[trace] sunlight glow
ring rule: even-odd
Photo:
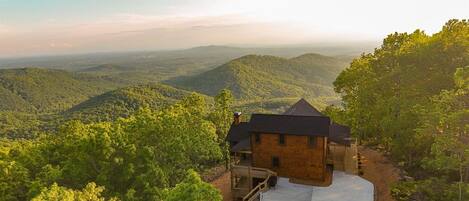
[[[469,18],[469,1],[463,0],[437,1],[419,1],[397,0],[393,1],[375,0],[334,0],[320,1],[298,0],[283,1],[273,0],[256,0],[186,1],[182,0],[166,1],[134,0],[106,0],[98,1],[86,0],[80,1],[34,0],[30,1],[0,0],[0,54],[7,55],[37,54],[46,52],[50,53],[147,49],[161,49],[182,48],[200,45],[216,44],[245,45],[269,45],[328,42],[355,41],[376,41],[393,32],[409,32],[419,28],[431,33],[438,31],[447,20],[454,18]]]

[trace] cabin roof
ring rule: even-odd
[[[275,133],[280,134],[303,135],[319,136],[323,136],[327,137],[329,134],[329,129],[330,121],[329,117],[319,116],[305,116],[287,115],[265,114],[253,114],[249,123],[249,132]]]
[[[237,143],[233,146],[231,147],[231,151],[234,152],[246,151],[250,151],[251,149],[251,142],[249,137],[247,138],[242,140]]]
[[[350,128],[346,126],[338,124],[334,122],[333,122],[330,127],[330,131],[329,138],[332,142],[335,142],[341,144],[350,145],[351,141],[350,136]]]
[[[321,113],[304,99],[301,99],[286,111],[282,114],[252,114],[250,122],[241,122],[238,124],[232,124],[228,133],[226,140],[233,143],[232,149],[246,149],[250,144],[250,133],[255,132],[278,134],[303,135],[314,136],[323,136],[328,137],[330,141],[341,144],[350,145],[350,128],[330,121],[330,118]]]
[[[228,132],[227,136],[227,140],[231,142],[238,142],[244,139],[249,138],[249,131],[248,133],[249,123],[247,122],[241,122],[238,124],[232,124]]]
[[[287,115],[306,116],[325,116],[320,112],[304,99],[302,98],[283,113],[283,115]]]

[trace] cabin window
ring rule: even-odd
[[[280,166],[280,162],[279,157],[275,156],[273,157],[272,158],[272,167],[276,168]]]
[[[259,144],[260,142],[260,135],[261,134],[257,133],[255,135],[255,142]]]
[[[285,138],[284,134],[279,134],[279,144],[281,145],[285,145]]]
[[[308,143],[309,147],[314,148],[316,147],[316,137],[312,136],[309,136],[308,139]]]

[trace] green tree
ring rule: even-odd
[[[432,145],[431,150],[431,157],[427,160],[427,164],[431,167],[449,174],[455,170],[458,174],[458,180],[459,192],[458,200],[463,200],[463,187],[469,165],[469,108],[467,107],[469,104],[469,73],[468,75],[469,67],[458,69],[455,74],[455,81],[456,89],[442,92],[435,100],[435,107],[437,112],[432,114],[437,114],[437,120],[427,125],[427,129],[423,131],[434,131],[435,141]]]
[[[225,142],[225,139],[228,131],[233,120],[233,110],[232,110],[234,99],[232,94],[230,90],[224,89],[214,98],[215,102],[215,106],[214,110],[211,115],[211,119],[214,124],[216,125],[217,129],[218,141],[221,143]]]
[[[28,189],[28,185],[30,180],[28,170],[18,163],[14,161],[8,161],[0,160],[0,200],[4,201],[17,200],[25,200],[27,196]]]
[[[222,197],[219,190],[210,184],[203,182],[197,172],[188,169],[186,177],[181,183],[177,184],[174,188],[168,189],[166,191],[164,201],[181,201],[183,200],[188,201],[208,201],[206,200],[215,201],[221,201]]]
[[[104,190],[104,187],[96,186],[96,183],[88,183],[81,191],[77,190],[68,189],[64,187],[59,186],[55,183],[49,187],[51,188],[44,188],[38,196],[32,199],[32,201],[103,201],[108,200],[101,196],[101,194]],[[112,198],[108,201],[117,201],[117,198]]]
[[[456,199],[465,199],[465,187],[467,183],[466,172],[469,165],[467,156],[467,118],[468,98],[467,93],[467,69],[457,69],[469,65],[469,20],[449,20],[437,34],[429,35],[419,29],[411,33],[394,33],[387,36],[383,41],[382,45],[371,53],[362,55],[351,63],[350,67],[341,72],[334,83],[335,90],[342,95],[345,121],[351,128],[353,135],[359,138],[361,143],[378,147],[390,154],[391,158],[411,176],[417,178],[415,195],[426,197],[433,197],[432,192],[427,192],[420,186],[426,186],[432,188],[444,188],[441,194]],[[455,186],[459,186],[455,197],[453,191]],[[439,178],[430,180],[437,172]],[[329,111],[333,113],[338,111]]]
[[[225,163],[225,168],[228,169],[229,165],[230,154],[229,147],[225,140],[231,124],[233,120],[233,103],[234,99],[232,94],[230,90],[224,89],[215,97],[215,107],[213,111],[210,115],[210,118],[214,125],[216,126],[217,140],[222,150]]]
[[[465,20],[449,20],[441,31],[430,36],[419,30],[409,33],[397,33],[391,34],[383,40],[383,44],[372,53],[363,55],[351,63],[350,67],[346,69],[339,75],[334,83],[335,90],[342,95],[347,121],[353,132],[361,141],[372,144],[376,144],[382,147],[407,168],[419,169],[421,160],[428,151],[430,147],[415,149],[415,142],[419,137],[416,132],[421,123],[421,109],[429,106],[431,97],[439,94],[441,90],[449,90],[454,86],[453,77],[457,67],[469,65],[469,22]]]
[[[324,114],[329,117],[335,122],[343,125],[347,125],[348,124],[348,120],[346,114],[345,115],[345,110],[337,106],[331,105],[329,106],[328,106],[321,112]]]
[[[121,118],[113,122],[105,122],[85,124],[79,121],[70,121],[59,128],[55,135],[45,135],[33,140],[0,140],[0,167],[4,170],[0,178],[0,192],[5,200],[27,200],[41,195],[42,197],[59,193],[65,199],[75,189],[80,189],[90,181],[107,188],[99,191],[103,198],[117,197],[124,200],[161,200],[163,189],[174,186],[183,180],[189,168],[200,172],[221,162],[223,156],[219,144],[215,126],[208,118],[209,111],[203,96],[193,94],[177,103],[154,112],[148,108],[143,108],[137,113],[127,118]],[[48,193],[44,194],[43,188],[47,188]],[[56,182],[56,187],[48,188]]]

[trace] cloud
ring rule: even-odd
[[[235,38],[239,39],[254,34],[242,32],[244,28],[255,29],[257,22],[235,15],[211,16],[183,16],[179,15],[165,16],[138,15],[136,14],[117,14],[86,23],[62,23],[56,20],[49,20],[37,23],[37,25],[21,30],[17,30],[8,37],[0,38],[0,42],[5,45],[0,46],[0,54],[12,54],[57,53],[75,51],[99,51],[151,49],[161,49],[183,47],[187,47],[211,43],[227,43],[231,39]],[[9,30],[0,25],[0,34],[2,30]],[[221,40],[225,38],[228,40]]]
[[[48,20],[37,23],[37,25],[20,30],[16,30],[10,37],[0,38],[0,54],[6,55],[21,54],[45,54],[68,53],[95,51],[114,51],[186,48],[203,45],[272,45],[311,42],[321,37],[321,41],[330,36],[324,33],[312,30],[311,28],[292,23],[271,22],[238,14],[214,15],[146,15],[123,13],[100,18],[94,21],[69,23],[64,23],[58,20]]]
[[[93,23],[85,24],[81,26],[77,27],[77,29],[92,29],[98,32],[104,33],[123,32],[129,32],[150,29],[177,29],[195,26],[219,26],[246,23],[256,23],[256,20],[250,19],[240,15],[229,15],[207,16],[189,16],[179,15],[159,16],[155,16],[132,14],[118,14],[107,18],[101,19]]]
[[[12,31],[11,27],[8,26],[3,24],[0,24],[0,37],[2,33],[3,34],[6,34],[11,32]]]
[[[61,43],[51,42],[50,44],[49,42],[49,47],[54,48],[69,48],[73,47],[73,45],[69,43]]]

